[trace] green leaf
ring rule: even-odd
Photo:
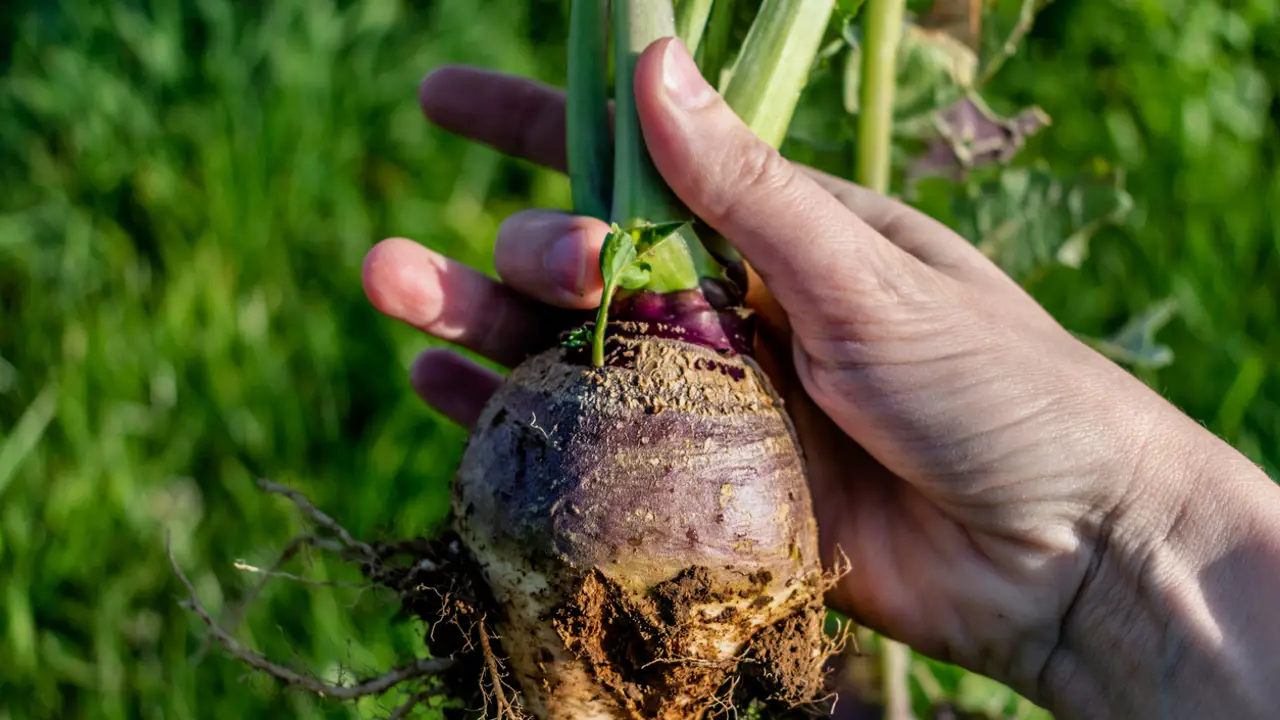
[[[651,273],[650,265],[643,263],[637,263],[629,266],[617,275],[617,284],[624,289],[633,290],[641,288],[649,281]]]
[[[905,126],[895,131],[901,132],[925,123],[932,112],[945,108],[972,88],[978,63],[976,55],[965,45],[945,33],[907,24],[898,50],[894,104],[895,125]],[[847,113],[855,115],[859,114],[861,70],[863,60],[861,28],[850,24],[842,35],[850,50],[845,76],[844,107]]]
[[[851,19],[856,16],[864,4],[866,0],[837,0],[836,5],[836,9],[844,19]]]
[[[0,435],[0,496],[14,478],[23,462],[34,451],[55,415],[58,407],[58,388],[55,383],[46,385],[22,414],[7,436]]]
[[[1095,339],[1087,341],[1097,350],[1116,362],[1143,369],[1158,369],[1170,365],[1174,359],[1172,349],[1157,342],[1155,336],[1177,314],[1178,306],[1175,300],[1167,299],[1150,307],[1142,313],[1126,322],[1118,331],[1104,339]]]
[[[681,221],[644,225],[625,231],[614,222],[601,250],[600,261],[603,283],[601,303],[598,309],[596,326],[593,341],[593,362],[597,368],[603,365],[603,344],[607,321],[607,314],[614,295],[619,287],[630,290],[636,290],[644,287],[651,281],[653,268],[646,260],[654,257],[657,251],[689,223]]]
[[[606,238],[602,247],[600,257],[600,266],[603,282],[606,289],[615,284],[618,277],[637,258],[636,239],[628,232],[623,230],[615,223],[612,227],[612,231]]]
[[[1088,254],[1088,242],[1102,227],[1121,221],[1132,208],[1132,199],[1118,184],[1108,185],[1084,180],[1074,181],[1061,179],[1042,169],[1015,168],[1005,170],[995,179],[981,184],[956,197],[954,207],[957,229],[1011,276],[1021,281],[1056,263],[1078,268]]]
[[[588,347],[591,343],[591,333],[584,327],[579,327],[567,333],[561,342],[561,346],[570,349],[578,349]]]
[[[630,231],[638,236],[636,244],[641,253],[650,253],[655,248],[669,239],[682,228],[689,224],[687,221],[675,221],[665,223],[655,224],[634,228]]]
[[[908,24],[901,48],[895,102],[895,115],[899,122],[920,118],[944,108],[957,100],[973,86],[978,64],[977,56],[966,45],[945,32],[931,30]]]
[[[957,709],[969,713],[977,713],[990,717],[1004,717],[1017,706],[1017,695],[1009,688],[987,677],[974,673],[965,673],[960,679],[955,698]]]

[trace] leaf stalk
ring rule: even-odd
[[[613,169],[613,144],[608,106],[609,0],[574,0],[571,7],[568,52],[566,139],[568,173],[570,177],[574,212],[607,221],[612,197]]]
[[[834,7],[834,0],[764,0],[753,22],[723,91],[725,100],[752,130],[775,149],[781,146],[822,41]]]
[[[898,48],[902,38],[905,0],[868,0],[865,11],[865,52],[863,56],[860,107],[857,146],[857,182],[881,194],[888,191],[891,165],[891,150]]]

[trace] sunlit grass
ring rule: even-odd
[[[26,2],[0,89],[0,718],[350,717],[355,711],[281,690],[214,651],[199,655],[201,635],[165,562],[166,533],[211,611],[220,612],[254,580],[231,567],[238,557],[259,565],[302,527],[287,503],[257,491],[261,476],[298,487],[362,537],[410,536],[441,520],[464,434],[422,407],[406,388],[405,367],[427,340],[378,316],[363,298],[358,278],[363,254],[377,238],[403,234],[488,270],[493,234],[505,214],[530,204],[565,206],[565,181],[428,128],[415,105],[416,84],[432,66],[461,60],[557,80],[562,65],[560,3],[501,0],[274,0],[262,3],[202,0]],[[1120,8],[1101,0],[1079,0],[1045,22],[1050,42],[1011,62],[1002,81],[1010,93],[1046,107],[1056,124],[1032,149],[1064,167],[1106,160],[1125,166],[1140,210],[1127,227],[1100,235],[1083,270],[1050,273],[1031,287],[1072,329],[1101,336],[1164,296],[1178,298],[1182,314],[1162,338],[1176,350],[1176,364],[1143,377],[1275,472],[1280,424],[1276,306],[1279,183],[1265,164],[1276,158],[1276,132],[1265,123],[1280,60],[1264,51],[1278,21],[1244,9],[1215,24],[1187,20],[1207,10]],[[239,631],[246,642],[281,660],[325,672],[377,670],[423,650],[420,626],[392,622],[393,605],[373,593],[274,584]],[[1203,37],[1208,54],[1180,56],[1170,28],[1238,27],[1254,35]],[[1116,16],[1152,27],[1149,46],[1110,32]],[[350,569],[317,561],[304,567],[315,578],[356,579]],[[1099,47],[1119,58],[1105,74],[1085,62]]]

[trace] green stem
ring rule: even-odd
[[[865,49],[862,60],[862,75],[857,150],[857,181],[875,192],[886,193],[890,186],[891,154],[898,49],[903,30],[904,0],[869,0],[866,10],[865,35]],[[911,718],[909,677],[911,654],[909,647],[882,636],[881,658],[883,691],[885,700],[885,717],[891,720],[906,720]]]
[[[656,169],[648,152],[638,118],[634,93],[634,76],[637,59],[643,50],[657,40],[675,35],[674,9],[670,0],[613,0],[615,63],[615,168],[612,219],[625,229],[661,222],[692,220],[692,214],[675,196]],[[678,232],[675,241],[665,243],[650,261],[651,271],[650,279],[643,289],[661,293],[695,288],[713,264],[690,226]]]
[[[729,56],[729,44],[731,40],[736,0],[716,0],[711,10],[702,45],[701,69],[704,77],[713,87],[720,88],[723,71]]]
[[[858,153],[857,182],[882,194],[889,189],[891,147],[893,124],[898,47],[902,36],[905,0],[869,0],[866,7],[865,46],[862,62],[863,73],[857,148]]]
[[[829,22],[835,0],[764,0],[746,38],[723,92],[726,101],[757,135],[777,149],[781,146]]]
[[[604,342],[606,334],[607,319],[612,293],[610,288],[606,288],[602,296],[602,301],[597,310],[595,329],[592,335],[592,365],[597,368],[604,367]]]
[[[676,26],[678,35],[684,43],[691,54],[696,55],[704,33],[714,0],[681,0],[677,10]]]
[[[575,213],[607,220],[612,196],[613,144],[608,105],[608,0],[573,0],[570,18],[568,57],[566,141],[568,174],[570,178]]]

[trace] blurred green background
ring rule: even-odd
[[[491,241],[502,217],[526,205],[567,205],[565,180],[444,134],[422,121],[414,97],[419,78],[442,63],[469,62],[558,82],[563,72],[563,3],[551,0],[271,0],[7,0],[0,13],[0,718],[350,717],[355,711],[280,689],[216,651],[202,653],[198,622],[176,605],[182,594],[164,558],[165,533],[215,615],[254,581],[233,562],[263,563],[303,526],[285,500],[260,494],[253,481],[264,476],[300,489],[363,538],[414,536],[440,519],[465,434],[421,406],[408,390],[405,367],[427,340],[375,314],[359,288],[361,256],[379,238],[401,234],[489,270]],[[1276,477],[1280,464],[1280,337],[1275,294],[1280,288],[1279,100],[1280,7],[1270,0],[1058,0],[1041,14],[1028,45],[995,80],[996,93],[1012,103],[1040,105],[1055,120],[1026,153],[1068,170],[1103,165],[1123,169],[1137,206],[1122,225],[1099,233],[1083,269],[1054,268],[1027,281],[1030,288],[1071,330],[1102,337],[1163,298],[1176,299],[1180,313],[1159,336],[1177,355],[1172,366],[1140,373],[1179,406],[1242,449]],[[327,673],[375,671],[422,652],[421,626],[393,622],[394,605],[371,592],[281,584],[272,584],[239,631],[247,643],[286,663]],[[311,577],[355,580],[351,570],[317,560],[304,566]]]

